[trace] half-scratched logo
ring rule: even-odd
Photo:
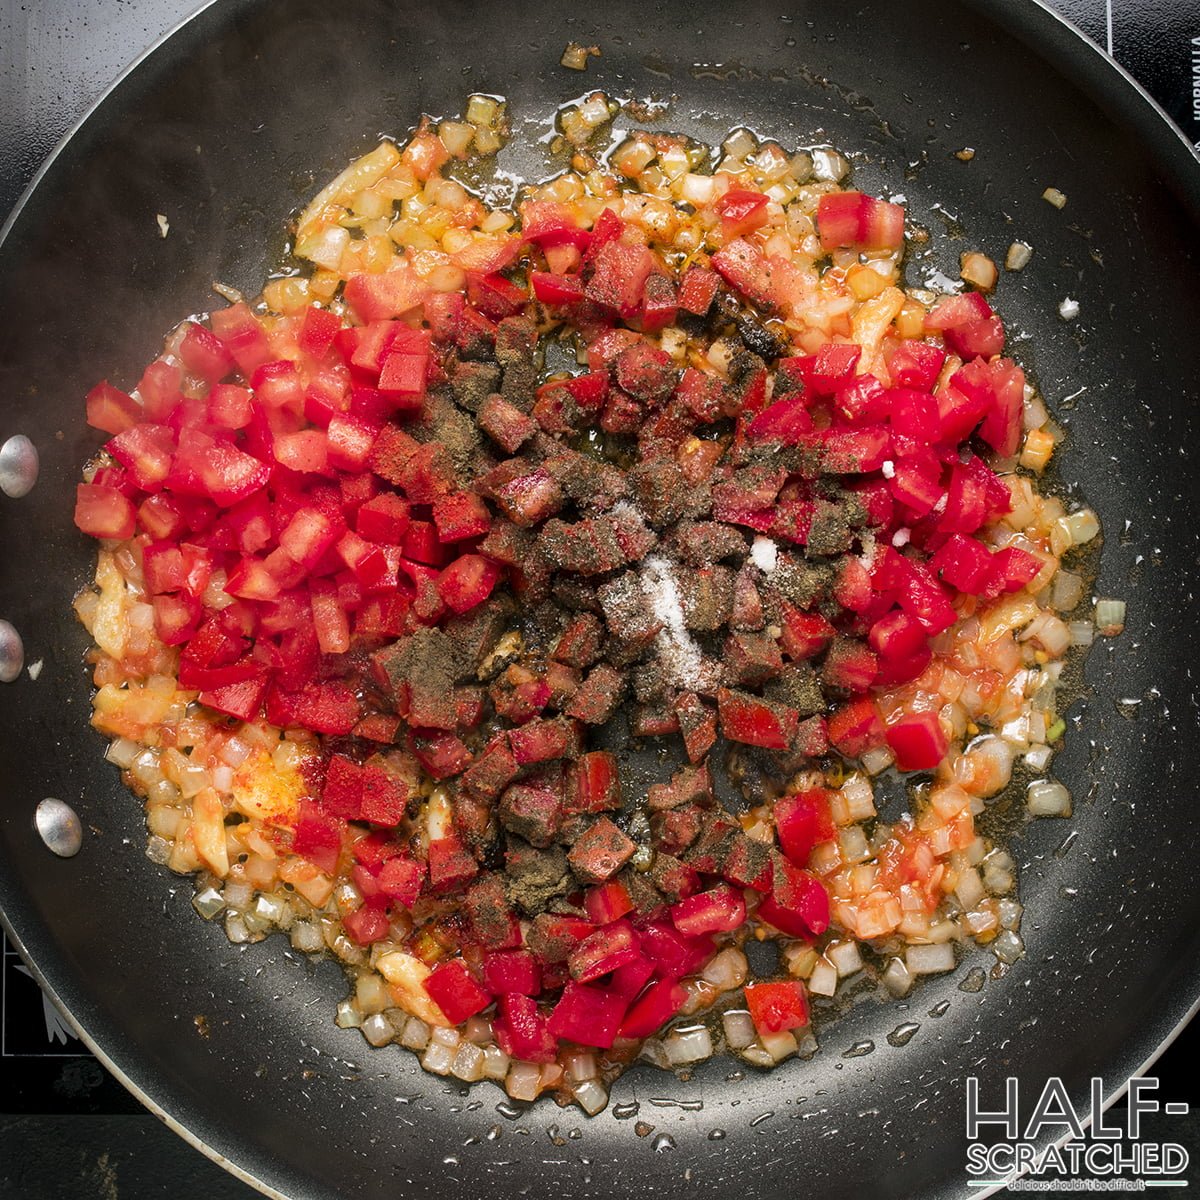
[[[1091,1078],[1089,1107],[1077,1112],[1061,1079],[1051,1076],[1031,1104],[1029,1095],[1022,1096],[1018,1079],[1009,1076],[1002,1096],[982,1096],[978,1078],[968,1076],[966,1092],[967,1171],[970,1187],[1004,1187],[1013,1192],[1138,1191],[1154,1187],[1187,1187],[1188,1151],[1178,1143],[1154,1139],[1153,1118],[1156,1114],[1184,1115],[1190,1106],[1181,1102],[1161,1102],[1156,1098],[1158,1079],[1150,1077],[1130,1079],[1128,1086],[1128,1104],[1123,1124],[1104,1110],[1105,1087],[1101,1078]]]

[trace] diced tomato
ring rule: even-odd
[[[712,266],[727,282],[759,307],[770,310],[777,306],[778,296],[772,278],[771,265],[758,249],[743,239],[736,239],[723,246],[712,258]]]
[[[96,538],[116,540],[124,540],[132,536],[136,527],[135,511],[129,499],[116,488],[102,485],[81,483],[77,485],[74,520],[77,527],[84,533]]]
[[[612,879],[589,888],[585,895],[584,906],[590,920],[598,924],[607,924],[628,914],[633,910],[634,904],[624,883],[617,879]]]
[[[320,360],[329,349],[342,325],[339,317],[325,309],[310,304],[304,311],[297,337],[297,343],[302,352],[314,359]]]
[[[484,536],[491,527],[491,517],[483,500],[474,493],[457,492],[436,498],[433,507],[433,521],[439,540],[443,543],[451,543]]]
[[[549,1031],[556,1036],[584,1045],[606,1049],[612,1046],[626,1010],[626,1004],[623,998],[601,987],[573,982],[568,983],[549,1019]]]
[[[426,979],[424,985],[426,991],[452,1024],[460,1024],[489,1006],[493,1000],[491,994],[476,981],[460,957],[459,958],[440,963]]]
[[[805,984],[799,980],[776,981],[748,984],[745,988],[746,1002],[756,1029],[761,1036],[770,1036],[806,1026],[809,1022],[809,1014]]]
[[[247,662],[241,666],[246,677],[202,689],[199,694],[199,703],[242,720],[252,720],[259,715],[269,679],[267,670],[258,663]]]
[[[493,1033],[500,1048],[512,1057],[523,1061],[536,1062],[554,1062],[557,1052],[557,1040],[532,997],[515,992],[500,994],[497,1003],[499,1016],[493,1021]]]
[[[208,495],[220,506],[228,507],[246,498],[266,485],[271,476],[271,467],[239,449],[230,442],[216,439],[197,455],[193,466]]]
[[[1031,583],[1043,568],[1042,560],[1019,547],[1006,547],[992,554],[992,584],[987,591],[1017,591]]]
[[[814,874],[796,866],[788,859],[782,858],[777,861],[771,893],[763,898],[758,909],[758,917],[788,935],[807,939],[818,936],[828,928],[830,918],[829,895],[824,885]]]
[[[947,539],[930,560],[930,568],[946,582],[961,592],[980,596],[985,592],[993,574],[992,553],[978,541],[955,532]]]
[[[301,800],[294,835],[293,848],[296,853],[307,859],[328,875],[335,874],[341,846],[341,824],[322,813],[315,803],[308,800]]]
[[[932,391],[946,359],[946,352],[932,343],[915,340],[906,340],[899,343],[894,350],[888,363],[893,385],[928,392]]]
[[[219,337],[244,375],[249,375],[271,358],[270,344],[260,322],[244,302],[238,302],[225,309],[214,311],[210,318],[213,333]]]
[[[671,907],[670,914],[673,924],[684,936],[693,937],[711,933],[732,931],[740,927],[746,919],[746,905],[740,893],[726,884],[721,884],[712,890],[695,894],[680,901]]]
[[[186,593],[173,593],[153,596],[154,621],[156,634],[165,645],[179,645],[187,641],[197,629],[203,617],[203,608],[198,600]]]
[[[233,356],[222,340],[210,330],[194,322],[189,322],[187,330],[179,346],[179,355],[189,372],[202,378],[211,384],[217,382],[230,372],[234,364]]]
[[[300,473],[325,474],[329,468],[329,444],[327,436],[318,429],[305,429],[275,437],[273,451],[275,459],[290,470]]]
[[[767,207],[770,199],[764,194],[733,187],[717,200],[714,207],[720,218],[723,231],[727,239],[738,238],[753,232],[767,223]]]
[[[368,322],[399,317],[409,312],[422,302],[428,289],[416,274],[398,258],[396,268],[380,273],[355,273],[348,278],[343,291],[346,302],[361,320]]]
[[[535,996],[541,991],[541,970],[532,953],[524,949],[495,950],[486,955],[483,966],[483,984],[494,995],[500,996],[509,993],[516,993],[526,996]]]
[[[838,709],[829,717],[828,728],[829,740],[840,752],[850,758],[858,758],[869,749],[884,742],[884,729],[873,702],[866,697],[858,697]]]
[[[773,812],[778,838],[784,854],[797,866],[805,866],[814,847],[833,838],[837,832],[832,819],[828,792],[822,788],[810,788],[798,793],[783,796],[776,800]]]
[[[799,717],[795,709],[741,692],[720,688],[717,693],[718,710],[722,731],[730,740],[777,750],[787,749],[795,735]]]
[[[105,447],[109,454],[126,468],[132,480],[144,491],[158,490],[170,473],[173,461],[175,442],[173,432],[166,426],[142,423],[124,430],[109,441]]]
[[[887,727],[886,736],[900,770],[909,771],[932,770],[943,760],[948,747],[948,742],[936,713],[923,712],[904,715]]]
[[[904,211],[902,207],[858,192],[847,191],[827,194],[819,199],[817,213],[817,225],[822,247],[827,251],[842,247],[858,246],[867,249],[894,249],[902,245],[904,232]]]
[[[496,563],[477,554],[467,554],[459,557],[441,572],[437,582],[438,591],[445,604],[456,613],[466,612],[486,600],[500,579],[501,569]]]
[[[978,292],[969,291],[961,294],[942,297],[925,319],[925,327],[940,331],[968,324],[977,320],[985,320],[993,315],[993,310],[983,295]]]
[[[620,1026],[618,1033],[621,1038],[638,1039],[648,1037],[678,1013],[686,1004],[689,994],[685,987],[673,979],[664,979],[653,982],[629,1009]]]
[[[380,423],[352,415],[335,415],[330,420],[327,432],[327,459],[329,466],[345,471],[362,471],[366,469],[368,461],[382,427]]]
[[[678,300],[679,307],[697,316],[705,316],[710,309],[720,284],[720,278],[716,272],[703,267],[691,266],[685,273],[680,285]]]
[[[142,418],[142,408],[133,397],[110,384],[105,380],[95,386],[86,396],[86,418],[89,425],[111,434],[119,434],[139,423]]]

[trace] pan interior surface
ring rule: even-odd
[[[0,608],[43,671],[0,689],[0,770],[8,786],[0,822],[0,905],[15,936],[82,1027],[130,1083],[210,1149],[287,1197],[431,1195],[452,1187],[534,1196],[608,1197],[684,1186],[696,1194],[782,1195],[800,1184],[822,1196],[951,1196],[965,1193],[964,1079],[976,1075],[987,1098],[1012,1074],[1036,1087],[1058,1074],[1078,1098],[1096,1074],[1113,1090],[1157,1049],[1200,992],[1200,892],[1178,883],[1192,871],[1188,767],[1198,759],[1194,687],[1187,661],[1200,512],[1189,452],[1199,435],[1193,349],[1178,333],[1200,328],[1196,226],[1135,133],[1117,124],[1055,66],[969,8],[913,0],[900,21],[889,4],[604,5],[599,19],[536,4],[503,10],[452,0],[433,7],[381,0],[230,2],[206,8],[124,80],[57,157],[0,247],[0,374],[8,434],[26,433],[41,453],[41,481],[29,498],[4,504]],[[1093,651],[1054,773],[1073,789],[1075,816],[1021,827],[1011,846],[1020,868],[1026,958],[976,992],[959,987],[973,967],[991,970],[993,955],[972,950],[953,974],[921,982],[903,1003],[864,996],[819,1032],[821,1052],[764,1074],[719,1057],[683,1080],[644,1066],[628,1072],[596,1119],[546,1101],[525,1109],[486,1084],[471,1089],[426,1074],[398,1048],[376,1051],[331,1020],[345,983],[337,966],[303,960],[280,938],[240,948],[192,912],[190,885],[143,858],[144,818],[90,730],[86,638],[69,608],[94,555],[70,523],[74,480],[100,440],[83,426],[83,394],[102,375],[129,386],[178,319],[214,307],[213,279],[254,294],[282,257],[288,217],[329,177],[383,134],[402,137],[421,113],[453,115],[472,91],[506,96],[515,132],[501,167],[521,177],[546,170],[532,145],[561,103],[596,89],[666,105],[656,127],[717,141],[738,124],[791,146],[832,143],[850,155],[862,190],[905,197],[910,220],[929,229],[933,248],[909,265],[911,284],[935,270],[957,278],[959,253],[977,248],[999,260],[1018,237],[1035,248],[1031,265],[1002,279],[996,302],[1014,336],[1011,345],[1069,432],[1059,466],[1065,488],[1098,510],[1106,536],[1095,593],[1129,601],[1127,633]],[[44,795],[72,802],[85,824],[84,852],[71,861],[52,859],[38,842],[31,814]],[[568,40],[602,48],[583,75],[557,65]],[[1068,195],[1061,212],[1040,198],[1049,185]],[[1057,317],[1065,298],[1079,301],[1075,321]]]

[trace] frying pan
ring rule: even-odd
[[[1155,1056],[1200,997],[1200,895],[1193,882],[1192,765],[1199,759],[1191,653],[1200,506],[1190,455],[1200,433],[1193,347],[1200,320],[1200,165],[1135,85],[1036,2],[863,1],[854,5],[607,1],[602,7],[365,0],[226,0],[187,22],[112,90],[39,177],[0,246],[0,387],[5,435],[25,432],[41,451],[41,480],[29,497],[0,505],[0,614],[15,624],[41,673],[0,689],[0,907],[12,938],[103,1059],[146,1104],[212,1157],[269,1194],[296,1198],[473,1193],[601,1197],[687,1188],[695,1195],[949,1196],[965,1194],[964,1079],[974,1074],[989,1098],[1014,1074],[1034,1092],[1054,1073],[1082,1106],[1092,1074],[1112,1093]],[[968,969],[995,961],[980,950],[952,974],[923,982],[905,1003],[858,1002],[822,1031],[820,1054],[762,1075],[717,1058],[683,1081],[641,1066],[626,1075],[597,1119],[553,1106],[511,1107],[495,1089],[432,1078],[399,1050],[374,1051],[331,1021],[344,982],[337,966],[298,958],[280,938],[240,949],[191,911],[191,887],[142,858],[143,820],[89,728],[85,636],[69,609],[94,555],[71,525],[72,482],[98,442],[82,421],[82,395],[99,376],[130,383],[177,319],[212,307],[214,278],[254,294],[282,251],[286,219],[319,184],[383,132],[402,135],[420,112],[455,113],[469,90],[506,95],[519,129],[503,165],[520,175],[545,169],[523,146],[554,106],[590,88],[672,101],[661,126],[713,140],[740,123],[793,145],[831,142],[853,153],[859,187],[906,194],[910,216],[934,233],[934,250],[910,269],[956,274],[959,251],[978,248],[998,258],[1016,237],[1035,247],[1031,266],[1002,280],[998,298],[1018,352],[1069,430],[1060,465],[1065,488],[1099,510],[1106,533],[1095,592],[1129,600],[1126,635],[1093,651],[1055,770],[1076,793],[1075,817],[1021,827],[1011,843],[1020,867],[1027,957],[975,994],[958,988]],[[35,837],[33,805],[49,794],[73,802],[85,823],[85,848],[74,861],[53,860]],[[603,47],[583,77],[556,65],[567,40]],[[905,1046],[887,1040],[902,1021],[920,1025]],[[1051,184],[1069,197],[1061,212],[1039,198]],[[1055,314],[1068,295],[1081,309],[1069,324]],[[154,214],[168,215],[171,235],[159,238]]]

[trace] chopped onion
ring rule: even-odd
[[[817,995],[828,996],[834,995],[837,989],[838,973],[835,967],[826,959],[820,958],[816,963],[809,977],[807,986],[810,992]]]
[[[431,1041],[427,1046],[421,1060],[421,1065],[425,1070],[438,1075],[446,1075],[450,1073],[455,1057],[455,1049],[436,1041]]]
[[[451,1064],[450,1071],[455,1077],[466,1082],[475,1082],[483,1078],[484,1058],[484,1052],[479,1046],[469,1041],[464,1040],[460,1044]]]
[[[752,1045],[758,1036],[748,1010],[729,1010],[722,1014],[723,1033],[727,1044],[732,1050],[741,1050]]]
[[[1059,209],[1063,208],[1067,202],[1067,198],[1065,194],[1055,187],[1047,187],[1042,194],[1042,198],[1055,207]]]
[[[846,941],[832,944],[826,947],[825,956],[837,971],[839,976],[844,977],[851,975],[863,968],[863,964],[857,943],[853,941]]]
[[[472,94],[469,98],[465,116],[467,121],[472,124],[478,126],[490,127],[494,124],[500,112],[500,102],[494,97],[481,94]]]
[[[1005,266],[1008,271],[1020,271],[1027,265],[1031,258],[1032,252],[1031,246],[1021,241],[1015,241],[1009,245],[1005,260]]]
[[[395,1034],[395,1030],[387,1016],[381,1012],[377,1012],[367,1017],[362,1021],[361,1028],[363,1035],[371,1045],[378,1047],[387,1044],[393,1040]]]
[[[1077,607],[1083,596],[1083,578],[1071,571],[1060,570],[1056,574],[1052,584],[1051,593],[1051,606],[1061,612],[1068,612]]]
[[[490,1021],[485,1017],[477,1015],[468,1019],[464,1028],[464,1037],[476,1045],[485,1046],[492,1040],[492,1030]]]
[[[1085,508],[1070,514],[1067,519],[1074,543],[1078,545],[1084,544],[1092,540],[1099,534],[1100,526],[1098,518],[1093,510]]]
[[[1009,899],[1003,899],[998,902],[998,912],[1000,923],[1004,929],[1015,930],[1019,927],[1024,907],[1017,901]]]
[[[575,1084],[595,1077],[597,1072],[594,1054],[587,1052],[580,1052],[571,1055],[566,1061],[565,1067],[567,1078]]]
[[[1024,760],[1031,770],[1038,772],[1044,771],[1050,763],[1054,752],[1052,747],[1048,745],[1039,745],[1030,749],[1024,756]]]
[[[541,1072],[537,1064],[522,1062],[514,1062],[505,1080],[505,1088],[511,1098],[523,1101],[533,1101],[540,1092]]]
[[[315,953],[323,948],[324,942],[319,926],[313,922],[301,921],[293,924],[290,931],[290,938],[292,946],[297,950],[303,953]]]
[[[1126,603],[1120,600],[1100,599],[1096,601],[1095,614],[1095,623],[1100,634],[1104,636],[1115,636],[1123,631],[1126,618]]]
[[[830,147],[823,147],[812,150],[813,171],[816,178],[823,181],[838,182],[846,176],[850,169],[850,165],[846,158],[836,150]]]
[[[964,909],[973,909],[986,894],[985,888],[979,873],[975,868],[969,867],[959,873],[955,889],[955,895]]]
[[[363,1021],[362,1015],[356,1008],[351,1000],[347,998],[339,1003],[336,1010],[335,1023],[339,1028],[347,1029],[354,1028],[361,1028]]]
[[[1004,930],[990,945],[998,960],[1007,964],[1011,964],[1019,960],[1024,954],[1024,947],[1022,939],[1014,932],[1010,930]]]
[[[413,1017],[407,1022],[400,1038],[401,1044],[407,1048],[415,1050],[422,1050],[428,1045],[430,1038],[430,1027],[421,1019]]]
[[[915,976],[942,973],[955,969],[955,957],[953,943],[946,941],[939,944],[925,945],[910,945],[905,950],[905,963],[910,974]]]
[[[1033,816],[1069,816],[1071,812],[1071,798],[1068,789],[1059,782],[1041,780],[1030,784],[1027,793],[1027,808]]]
[[[512,1061],[507,1054],[496,1045],[488,1045],[484,1051],[484,1060],[483,1073],[486,1078],[498,1081],[503,1081],[507,1075]]]
[[[748,971],[748,964],[745,954],[737,948],[730,947],[721,951],[710,960],[701,973],[701,978],[721,991],[727,991],[741,986],[745,981]]]
[[[994,288],[998,278],[998,270],[993,260],[979,252],[968,252],[960,256],[960,276],[964,281],[973,285],[982,291],[990,291]]]
[[[593,1078],[584,1080],[575,1087],[573,1093],[575,1100],[589,1116],[595,1116],[604,1109],[608,1102],[608,1092],[599,1081]]]
[[[215,888],[210,886],[199,892],[192,899],[193,908],[206,920],[210,920],[217,916],[225,908],[225,902],[221,893]]]
[[[440,1044],[453,1048],[457,1046],[461,1040],[460,1033],[454,1028],[440,1026],[433,1029],[431,1035],[431,1040]]]
[[[668,1060],[674,1066],[700,1061],[711,1057],[713,1050],[711,1035],[707,1027],[702,1025],[683,1030],[675,1030],[664,1039],[664,1046]]]
[[[898,997],[905,996],[912,986],[912,976],[904,961],[899,958],[892,958],[883,972],[882,980],[889,992]]]
[[[742,1051],[742,1057],[753,1065],[760,1067],[767,1068],[774,1066],[775,1060],[771,1054],[762,1046],[756,1044],[748,1047]]]
[[[848,819],[852,821],[864,821],[876,815],[873,790],[869,781],[862,774],[854,773],[843,783],[840,793],[845,804],[845,808]]]
[[[1069,628],[1073,644],[1077,646],[1086,647],[1093,644],[1095,632],[1095,626],[1089,621],[1078,621],[1069,623]]]
[[[892,753],[887,747],[879,746],[867,750],[861,757],[861,761],[864,768],[870,775],[877,775],[887,768],[894,761]]]
[[[777,1063],[789,1056],[796,1053],[798,1046],[794,1035],[789,1030],[774,1034],[764,1034],[759,1038],[764,1050],[770,1055],[773,1062]]]

